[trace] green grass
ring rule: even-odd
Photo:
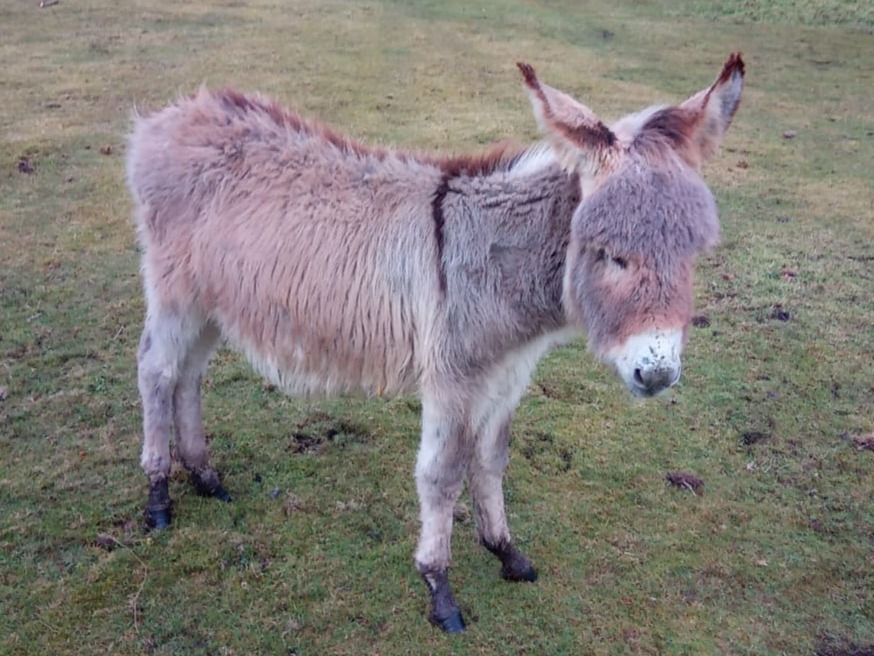
[[[0,654],[793,654],[848,654],[874,642],[874,453],[856,450],[848,437],[874,431],[874,142],[872,13],[868,4],[835,1],[714,3],[692,2],[368,2],[70,2],[39,10],[38,3],[10,0],[0,7],[0,376],[0,630]],[[370,142],[465,152],[506,136],[535,139],[535,126],[513,63],[530,60],[544,80],[580,98],[608,120],[654,102],[677,101],[710,83],[728,52],[742,49],[749,67],[744,101],[723,149],[705,172],[722,208],[723,244],[697,267],[698,310],[710,324],[692,331],[682,384],[667,398],[633,404],[615,379],[574,344],[548,356],[519,409],[507,485],[508,507],[515,538],[541,570],[538,584],[513,586],[499,580],[496,562],[476,544],[470,513],[460,515],[455,535],[453,581],[471,629],[460,638],[443,637],[425,622],[426,593],[411,564],[418,527],[413,471],[420,408],[414,399],[303,401],[286,398],[264,386],[236,355],[220,353],[205,382],[205,409],[213,457],[236,501],[228,506],[196,497],[179,471],[171,482],[177,519],[171,531],[148,535],[140,524],[146,486],[138,465],[140,421],[133,358],[143,311],[129,202],[123,182],[124,139],[132,106],[155,107],[206,82],[263,91]],[[666,486],[665,473],[691,471],[706,481],[701,496]],[[36,169],[32,175],[18,171],[23,157]]]

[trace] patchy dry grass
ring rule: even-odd
[[[700,2],[477,2],[143,2],[68,1],[40,10],[36,1],[12,0],[0,6],[2,80],[0,98],[0,654],[402,654],[407,653],[862,654],[874,643],[874,460],[855,440],[874,431],[874,142],[872,17],[868,4],[818,1],[736,3],[731,10]],[[502,137],[534,138],[534,124],[512,63],[522,58],[536,64],[544,80],[576,94],[609,119],[652,102],[677,100],[709,83],[728,51],[742,49],[749,64],[748,91],[726,147],[706,172],[722,206],[724,244],[699,264],[698,324],[688,349],[684,382],[671,397],[636,405],[577,343],[549,356],[518,412],[508,486],[510,518],[518,540],[542,570],[536,586],[511,586],[499,581],[495,562],[475,544],[470,516],[460,511],[453,575],[471,629],[459,639],[441,636],[424,621],[425,593],[410,563],[418,522],[412,477],[419,407],[413,400],[305,402],[287,399],[263,386],[235,355],[220,353],[208,377],[205,403],[215,460],[236,500],[230,507],[198,498],[178,475],[171,488],[179,515],[172,531],[146,535],[140,526],[145,484],[138,467],[139,414],[132,362],[143,308],[123,173],[124,138],[132,105],[153,107],[204,82],[262,90],[372,142],[466,151]],[[667,472],[686,471],[705,481],[698,495],[665,482]]]

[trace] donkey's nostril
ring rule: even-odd
[[[654,368],[656,369],[640,368],[635,368],[633,375],[633,380],[639,391],[647,395],[655,395],[676,383],[679,377],[679,370],[668,367]]]

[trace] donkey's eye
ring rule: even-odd
[[[626,269],[628,264],[626,258],[609,256],[608,255],[605,249],[602,248],[597,251],[596,256],[596,262],[604,262],[609,258],[611,262],[622,269]]]

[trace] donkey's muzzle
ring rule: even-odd
[[[684,339],[682,328],[650,331],[633,335],[623,343],[609,350],[604,359],[615,366],[617,372],[633,395],[640,397],[651,397],[666,390],[678,382],[681,372],[681,353]]]

